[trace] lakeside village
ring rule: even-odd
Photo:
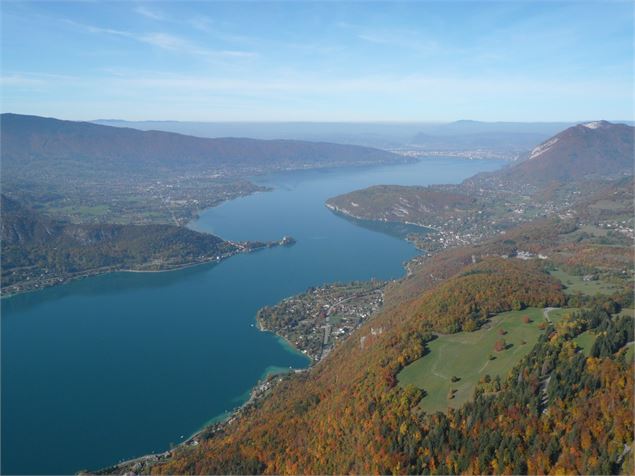
[[[315,363],[324,358],[338,342],[344,339],[380,308],[383,303],[383,289],[387,283],[385,281],[371,280],[372,281],[328,284],[315,288],[311,288],[304,293],[284,299],[280,303],[260,309],[256,317],[258,326],[261,330],[274,332],[284,338]]]
[[[488,177],[484,177],[473,183],[466,182],[461,185],[461,190],[478,199],[473,211],[449,212],[426,217],[426,224],[418,223],[416,219],[408,220],[409,215],[417,215],[416,211],[408,209],[407,199],[402,198],[388,218],[426,228],[421,234],[412,233],[406,238],[424,253],[417,259],[423,259],[440,250],[476,244],[497,235],[504,235],[507,230],[539,218],[557,218],[567,221],[575,221],[581,229],[594,236],[604,244],[632,242],[635,237],[635,218],[628,213],[613,215],[618,210],[627,210],[627,204],[619,197],[612,197],[593,206],[593,212],[598,214],[581,213],[574,205],[585,192],[564,187],[551,197],[542,197],[538,201],[534,195],[536,191],[529,186],[522,186]],[[451,186],[434,186],[430,188],[454,192],[458,187]],[[600,218],[603,205],[612,214],[608,219]],[[350,210],[336,210],[352,216]]]

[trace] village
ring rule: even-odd
[[[353,282],[345,284],[328,284],[321,287],[311,288],[304,293],[288,298],[273,306],[260,309],[257,315],[257,321],[261,330],[274,332],[285,339],[315,363],[325,357],[337,343],[349,335],[383,305],[383,289],[386,283],[377,279],[365,282]]]

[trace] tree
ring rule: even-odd
[[[500,352],[506,349],[506,343],[504,339],[498,339],[495,344],[494,348],[496,352]]]

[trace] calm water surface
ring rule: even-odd
[[[435,159],[399,166],[280,173],[257,178],[256,182],[273,187],[274,191],[238,199],[206,211],[190,226],[234,240],[273,240],[289,234],[297,239],[297,244],[236,256],[218,264],[165,273],[118,273],[96,277],[2,300],[2,468],[2,474],[48,474],[73,473],[84,468],[94,469],[146,453],[162,451],[186,438],[207,422],[244,402],[256,381],[273,368],[306,367],[307,359],[281,343],[273,334],[259,332],[253,325],[257,309],[326,282],[374,278],[396,278],[403,274],[402,263],[416,254],[414,247],[399,238],[356,225],[329,212],[323,205],[327,198],[365,186],[382,183],[405,184],[455,183],[477,172],[499,168],[500,162]]]

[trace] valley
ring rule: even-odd
[[[141,472],[231,472],[376,473],[522,473],[577,472],[581,466],[591,473],[619,471],[632,453],[632,363],[633,317],[632,223],[625,215],[632,215],[632,178],[612,180],[606,177],[587,183],[576,178],[558,189],[558,194],[572,192],[568,200],[559,201],[556,213],[526,214],[521,210],[518,222],[468,241],[430,248],[408,263],[408,275],[383,287],[383,306],[309,371],[281,378],[262,401],[189,447],[179,447],[157,462],[135,468]],[[412,222],[407,211],[416,210],[426,217],[449,214],[439,221],[437,231],[475,209],[487,210],[460,187],[448,186],[452,193],[440,193],[433,187],[372,187],[345,201],[347,209],[338,208],[330,198],[326,207],[354,218],[430,226],[431,222]],[[278,329],[298,343],[328,326],[313,309],[325,309],[322,294],[311,290],[264,312],[291,324]],[[543,185],[536,186],[533,197],[548,196]],[[502,443],[509,434],[515,435],[512,448]],[[499,211],[503,217],[515,212],[504,208]],[[613,410],[609,415],[601,410],[609,403]],[[418,198],[417,207],[405,194]]]
[[[632,2],[571,0],[547,1],[213,1],[188,0],[79,1],[0,0],[0,448],[0,475],[433,475],[635,475],[635,48],[635,17]]]
[[[0,116],[2,156],[3,193],[46,214],[78,223],[159,224],[186,225],[200,211],[228,200],[267,189],[255,185],[249,178],[258,175],[286,170],[407,163],[412,160],[383,150],[360,146],[292,140],[260,140],[244,138],[204,138],[154,130],[147,131],[57,119],[6,113]]]
[[[411,164],[296,171],[260,176],[256,183],[273,191],[246,196],[206,210],[184,231],[197,231],[235,244],[250,241],[269,243],[289,234],[298,241],[292,246],[278,246],[253,253],[239,253],[226,260],[168,272],[152,273],[108,273],[2,299],[3,427],[3,456],[3,473],[67,473],[108,467],[120,460],[168,451],[213,421],[229,418],[249,398],[252,390],[271,369],[304,369],[311,361],[272,333],[258,330],[255,319],[258,310],[327,283],[394,279],[404,275],[403,263],[418,254],[414,247],[400,238],[353,225],[324,208],[323,201],[354,186],[363,187],[387,178],[403,183],[460,181],[473,173],[498,167],[497,163],[470,162],[465,168],[457,159],[435,160]],[[73,435],[85,435],[80,441]]]
[[[588,468],[619,467],[625,445],[630,451],[629,420],[623,416],[632,397],[628,381],[614,388],[606,379],[595,385],[600,367],[604,375],[625,375],[632,337],[625,332],[632,319],[629,212],[632,201],[632,179],[594,181],[592,193],[560,203],[557,213],[518,213],[489,194],[470,196],[470,170],[445,168],[453,159],[432,159],[409,165],[293,172],[263,176],[255,184],[272,192],[243,197],[204,211],[189,228],[171,227],[191,233],[213,232],[234,246],[257,238],[256,248],[291,232],[298,244],[229,260],[216,266],[167,273],[158,280],[156,292],[144,276],[131,276],[122,291],[105,285],[106,294],[99,296],[97,277],[59,287],[73,297],[73,287],[97,294],[104,311],[118,309],[121,298],[146,303],[151,292],[154,335],[172,335],[172,301],[204,311],[187,315],[192,325],[181,328],[179,354],[191,353],[218,332],[217,349],[209,349],[221,363],[234,353],[225,345],[239,337],[249,349],[259,340],[277,360],[257,358],[259,365],[249,369],[214,402],[211,423],[200,429],[200,422],[210,418],[210,407],[190,393],[190,411],[171,412],[177,420],[165,423],[156,436],[119,437],[117,453],[134,458],[116,465],[93,456],[82,466],[102,473],[141,472],[165,473],[288,472],[296,465],[304,472],[395,472],[399,466],[413,472],[447,471],[448,466],[472,472],[490,472],[498,464],[467,444],[476,431],[482,442],[530,427],[534,438],[517,440],[514,454],[500,457],[509,472],[545,472],[574,465],[561,446],[565,434],[582,430],[576,413],[561,414],[561,406],[593,412],[611,400],[617,415],[603,420],[591,437],[609,452],[589,452]],[[42,319],[64,301],[34,304],[17,296],[2,302],[11,319],[3,338],[19,332],[21,319]],[[435,247],[423,245],[425,239],[464,230],[479,223],[472,213],[477,208],[505,223],[464,240],[443,242]],[[401,186],[375,186],[348,201],[364,221],[349,220],[326,207],[356,185],[363,187],[398,176]],[[399,234],[371,224],[378,217],[381,224],[426,225],[428,233],[412,240],[426,252],[420,256]],[[147,339],[146,310],[133,319],[141,333],[128,336],[135,341]],[[188,420],[189,430],[179,430],[184,443],[167,450],[163,442]],[[103,314],[98,322],[116,336],[122,323]],[[196,370],[230,381],[220,366],[209,368],[201,361]],[[150,417],[138,406],[124,417],[130,426],[139,427],[137,416]],[[311,441],[311,452],[295,453],[289,441]],[[86,227],[46,220],[46,230]],[[169,392],[147,409],[154,413],[172,399]],[[219,391],[212,378],[199,383],[209,395]],[[69,319],[80,319],[85,308],[75,301]],[[279,335],[294,347],[283,346],[276,336],[256,329],[256,324]],[[226,325],[229,316],[245,328],[237,333]],[[161,337],[145,351],[164,353]],[[590,400],[570,385],[581,380]],[[473,168],[498,165],[484,161],[470,161]],[[26,460],[34,450],[33,446],[17,450]],[[425,223],[404,218],[416,210]],[[495,415],[507,415],[511,423],[501,426]],[[81,334],[65,336],[70,343],[87,338]],[[273,367],[296,370],[272,376]],[[207,322],[205,309],[213,309],[214,320]],[[401,279],[401,262],[407,265],[408,274]],[[428,454],[413,451],[417,446],[430,449]],[[22,425],[29,430],[29,419],[22,415]],[[583,186],[576,182],[557,192]],[[158,446],[147,451],[149,438]],[[463,424],[466,420],[478,422],[476,427]],[[397,452],[385,454],[386,444]],[[321,455],[329,447],[328,461]],[[117,380],[106,384],[117,389]]]

